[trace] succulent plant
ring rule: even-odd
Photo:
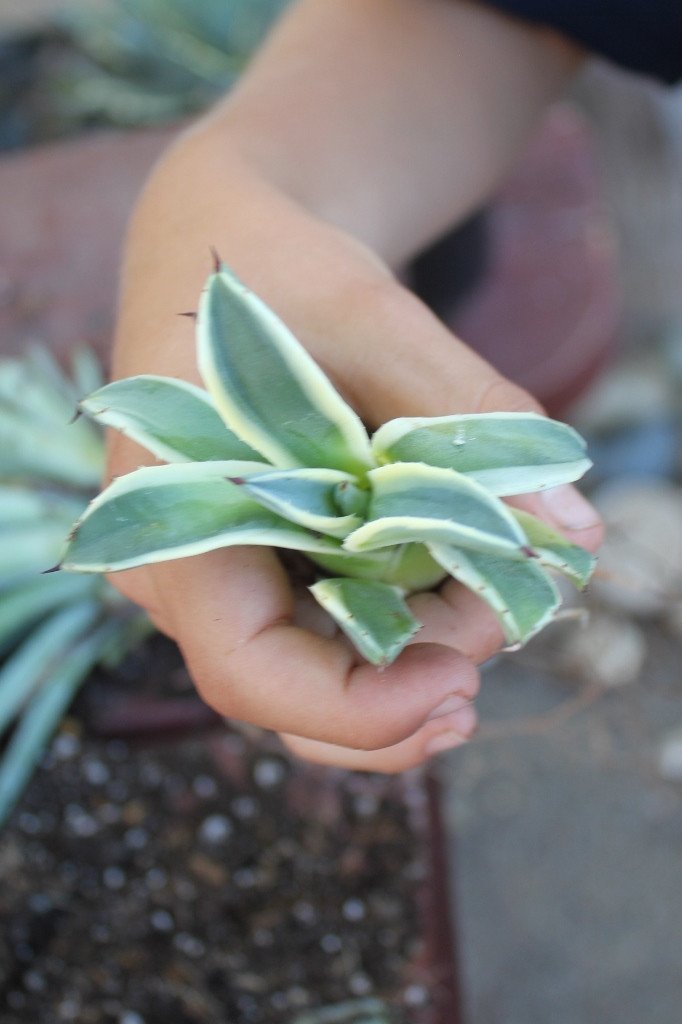
[[[291,1024],[398,1024],[398,1020],[392,1008],[382,1000],[370,997],[348,1001],[308,1011],[297,1017]]]
[[[170,122],[184,115],[203,109],[233,85],[273,22],[287,5],[288,0],[147,0],[108,0],[94,5],[77,0],[58,12],[54,22],[61,31],[63,53],[47,67],[52,90],[45,104],[53,129],[63,132],[97,123],[127,127]]]
[[[582,588],[593,569],[593,557],[532,516],[509,506],[500,498],[575,481],[590,465],[582,438],[569,426],[534,414],[502,413],[395,419],[383,425],[370,439],[363,424],[284,323],[219,260],[203,291],[196,320],[198,367],[207,390],[177,379],[148,375],[112,382],[80,402],[80,409],[98,421],[122,431],[168,464],[141,468],[115,480],[89,507],[73,528],[60,567],[69,571],[102,573],[198,554],[229,545],[257,544],[303,551],[318,567],[320,578],[309,589],[367,660],[378,665],[390,664],[421,627],[404,600],[409,594],[437,586],[448,574],[475,592],[496,612],[509,645],[522,644],[553,618],[561,602],[550,572],[557,570]]]
[[[73,356],[74,380],[69,380],[45,350],[36,348],[22,359],[0,360],[0,655],[5,659],[0,669],[0,736],[8,737],[0,756],[0,825],[6,819],[81,683],[96,664],[115,664],[151,627],[145,615],[124,599],[103,578],[40,574],[61,551],[65,531],[96,490],[105,464],[102,430],[87,421],[68,426],[77,396],[103,382],[100,368],[92,353],[84,349]]]

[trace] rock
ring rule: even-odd
[[[682,596],[682,489],[663,482],[647,482],[626,480],[600,489],[593,497],[594,503],[604,517],[607,537],[600,553],[598,569],[591,586],[593,595],[606,605],[641,617],[658,616]]]
[[[572,411],[572,419],[581,431],[589,433],[611,431],[638,422],[647,421],[673,408],[673,398],[669,375],[664,372],[661,359],[657,354],[653,356],[640,350],[634,354],[624,356],[618,364],[611,368],[609,374],[598,382],[598,386],[590,390]]]
[[[625,477],[652,479],[669,479],[675,476],[678,459],[679,443],[679,429],[676,417],[669,415],[657,415],[642,421],[633,423],[603,436],[591,437],[587,435],[590,456],[595,464],[590,479],[601,482],[619,480]]]
[[[658,767],[659,773],[665,780],[682,782],[682,727],[679,727],[663,738],[658,750]]]
[[[674,603],[667,608],[664,618],[665,624],[669,631],[677,638],[682,639],[682,600]]]
[[[555,650],[557,663],[561,670],[586,681],[608,688],[630,684],[636,681],[642,669],[647,649],[645,637],[638,625],[626,619],[601,611],[593,612],[584,626],[566,629]]]

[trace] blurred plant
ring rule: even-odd
[[[294,1020],[292,1024],[396,1024],[396,1018],[392,1013],[388,1005],[382,1000],[374,998],[364,998],[345,1002],[307,1012]]]
[[[59,556],[65,531],[98,487],[105,461],[101,428],[83,420],[69,425],[78,397],[103,384],[101,370],[93,354],[83,349],[73,357],[73,379],[69,380],[45,350],[36,348],[24,358],[0,360],[0,655],[5,659],[0,671],[0,736],[6,737],[0,759],[0,825],[6,820],[49,740],[80,685],[95,665],[115,665],[151,628],[146,617],[118,594],[103,578],[41,574]]]
[[[202,109],[233,84],[273,21],[290,0],[114,0],[104,9],[73,6],[58,21],[75,55],[63,62],[55,74],[56,102],[59,115],[67,124],[110,124],[125,127],[165,122]]]
[[[64,10],[49,21],[20,33],[0,37],[0,150],[11,149],[104,126],[127,127],[164,124],[202,110],[232,85],[271,25],[290,0],[107,0],[94,6],[65,0]]]
[[[309,589],[367,660],[378,665],[390,665],[420,628],[404,597],[431,588],[450,575],[476,593],[496,614],[509,644],[523,644],[554,618],[562,600],[549,572],[558,571],[582,588],[591,575],[595,559],[533,516],[506,505],[500,498],[575,481],[590,467],[583,440],[571,427],[535,414],[504,413],[397,419],[384,424],[372,437],[299,342],[267,306],[218,261],[202,294],[197,322],[198,366],[207,391],[177,379],[148,375],[113,382],[83,400],[79,407],[92,417],[127,434],[169,464],[142,468],[118,478],[90,504],[71,532],[60,566],[70,572],[103,573],[197,554],[232,545],[256,544],[302,551],[327,574]]]

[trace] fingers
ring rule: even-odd
[[[375,426],[395,417],[446,415],[452,413],[483,413],[499,411],[545,413],[541,406],[529,393],[500,375],[493,367],[454,336],[415,296],[387,278],[363,284],[353,283],[345,307],[349,311],[343,320],[344,338],[334,338],[334,328],[322,338],[310,335],[306,342],[324,363],[365,420]],[[595,551],[602,539],[602,523],[596,511],[573,486],[567,485],[512,501],[565,532],[572,541]]]
[[[595,508],[572,485],[565,485],[534,494],[518,496],[508,499],[509,504],[534,514],[564,533],[571,542],[582,546],[593,552],[597,551],[603,540],[604,532],[603,522]]]
[[[236,548],[152,567],[158,601],[182,650],[189,669],[203,698],[222,714],[283,732],[357,749],[374,749],[393,745],[413,735],[447,698],[473,699],[478,689],[478,675],[470,661],[454,650],[435,644],[414,644],[383,671],[361,661],[343,641],[315,635],[292,623],[293,601],[284,572],[272,552],[266,549]]]
[[[418,298],[390,277],[358,275],[339,287],[338,303],[345,315],[325,324],[324,334],[317,332],[315,321],[299,325],[299,334],[306,345],[325,366],[365,420],[374,426],[398,416],[434,416],[462,413],[497,411],[543,411],[538,402],[524,390],[500,375],[493,367],[447,329]]]
[[[463,745],[474,732],[477,724],[476,713],[470,703],[463,702],[461,709],[428,722],[405,740],[382,749],[367,751],[354,749],[302,738],[291,734],[284,734],[280,737],[292,753],[301,758],[319,764],[347,769],[388,773],[398,773],[418,766],[440,751]]]
[[[504,643],[504,638],[496,618],[488,606],[477,596],[453,580],[447,580],[441,587],[439,593],[421,593],[410,598],[408,603],[414,615],[424,625],[415,638],[418,642],[440,644],[458,651],[475,664],[481,664],[494,655]]]

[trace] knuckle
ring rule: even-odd
[[[233,680],[222,663],[218,664],[213,658],[209,662],[204,658],[196,658],[184,650],[180,644],[188,671],[198,694],[205,703],[216,712],[225,717],[235,718],[249,721],[249,716],[242,699],[240,700]]]
[[[540,403],[522,387],[499,375],[493,375],[483,385],[474,402],[474,412],[481,413],[498,411],[513,412],[532,412],[544,414],[544,410]]]
[[[380,750],[395,745],[408,737],[413,732],[413,723],[407,726],[403,723],[387,722],[380,723],[375,721],[370,723],[356,723],[351,736],[348,737],[348,745],[355,749],[364,751],[368,753]]]

